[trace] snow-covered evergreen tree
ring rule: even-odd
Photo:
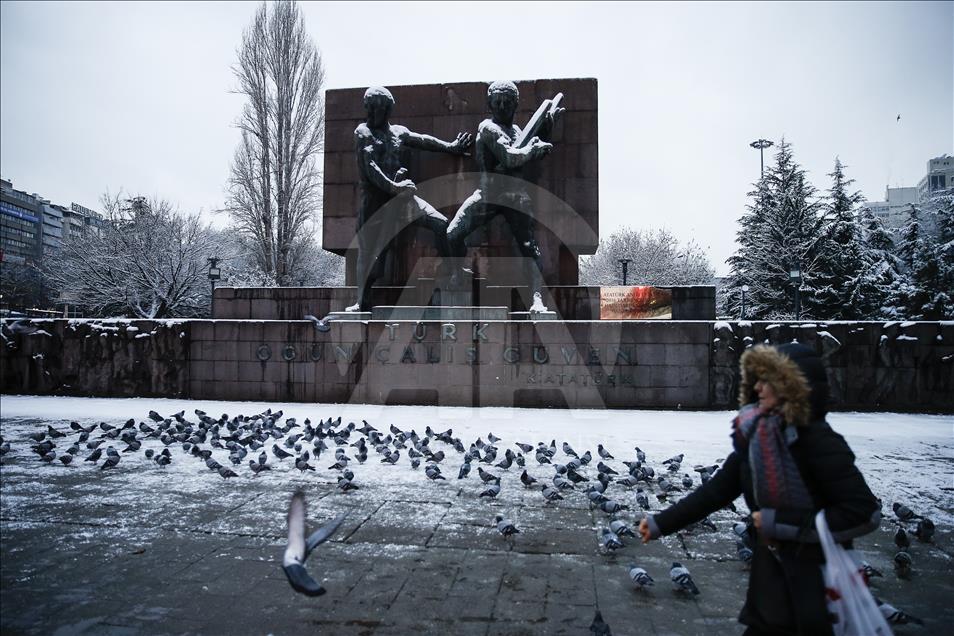
[[[823,237],[822,217],[815,190],[807,180],[805,171],[795,162],[790,144],[783,139],[779,143],[774,165],[767,170],[753,194],[754,202],[740,221],[739,250],[728,261],[731,268],[730,281],[723,293],[727,311],[732,315],[737,315],[741,284],[746,284],[750,287],[746,299],[746,317],[756,319],[794,319],[795,284],[788,273],[796,265],[801,269],[801,317],[817,316],[818,304],[815,300],[818,289]]]
[[[882,220],[875,216],[869,207],[864,207],[859,216],[863,264],[861,269],[859,282],[861,302],[860,314],[864,319],[885,320],[898,320],[904,318],[904,309],[894,305],[895,294],[902,279],[900,274],[901,266],[900,260],[894,253],[894,242],[891,232],[885,228]]]
[[[860,319],[865,317],[869,302],[864,296],[871,292],[862,274],[867,269],[861,243],[861,231],[855,209],[865,199],[859,191],[850,192],[849,188],[855,181],[845,176],[843,163],[836,157],[833,172],[827,175],[833,179],[824,206],[824,241],[819,250],[817,291],[812,301],[815,316],[824,319]]]

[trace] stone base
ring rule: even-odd
[[[372,312],[363,312],[357,311],[355,312],[339,311],[330,312],[327,317],[335,321],[367,321],[372,319]]]
[[[371,320],[399,320],[403,321],[418,320],[473,321],[508,320],[508,307],[443,306],[376,306],[372,308]]]
[[[558,318],[556,312],[552,311],[536,312],[531,312],[510,312],[509,315],[511,320],[520,321],[538,321],[557,320]]]

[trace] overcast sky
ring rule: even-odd
[[[736,223],[759,168],[758,152],[747,145],[756,138],[786,138],[815,185],[825,189],[836,154],[869,200],[882,200],[885,186],[916,185],[929,158],[954,151],[954,3],[768,3],[764,4],[402,3],[303,3],[308,29],[323,52],[329,88],[503,79],[595,77],[599,82],[601,232],[605,235],[620,226],[668,227],[684,241],[693,238],[708,251],[719,275],[734,247]],[[105,190],[164,196],[184,209],[211,210],[219,206],[238,134],[233,125],[242,105],[230,70],[241,34],[256,9],[255,3],[1,2],[0,7],[0,173],[17,187],[67,205],[73,201],[95,208]]]

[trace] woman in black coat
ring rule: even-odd
[[[795,343],[774,347],[759,345],[745,352],[741,358],[740,412],[733,422],[733,450],[718,472],[702,486],[666,510],[643,520],[639,526],[644,542],[673,533],[728,505],[741,494],[752,513],[752,521],[758,540],[754,552],[746,601],[738,618],[748,628],[744,634],[830,634],[832,630],[826,606],[822,569],[824,558],[814,526],[814,515],[823,509],[833,538],[849,549],[852,539],[875,530],[881,522],[880,506],[854,464],[854,456],[842,436],[833,431],[826,421],[827,378],[820,358],[810,348]]]

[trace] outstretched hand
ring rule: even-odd
[[[642,543],[647,544],[651,539],[651,533],[647,518],[643,518],[640,522],[638,529],[642,542]]]
[[[473,144],[473,137],[471,133],[461,132],[457,136],[454,142],[451,143],[449,150],[456,153],[463,154]]]
[[[396,183],[398,194],[407,196],[412,195],[416,192],[416,185],[411,179],[405,179]]]

